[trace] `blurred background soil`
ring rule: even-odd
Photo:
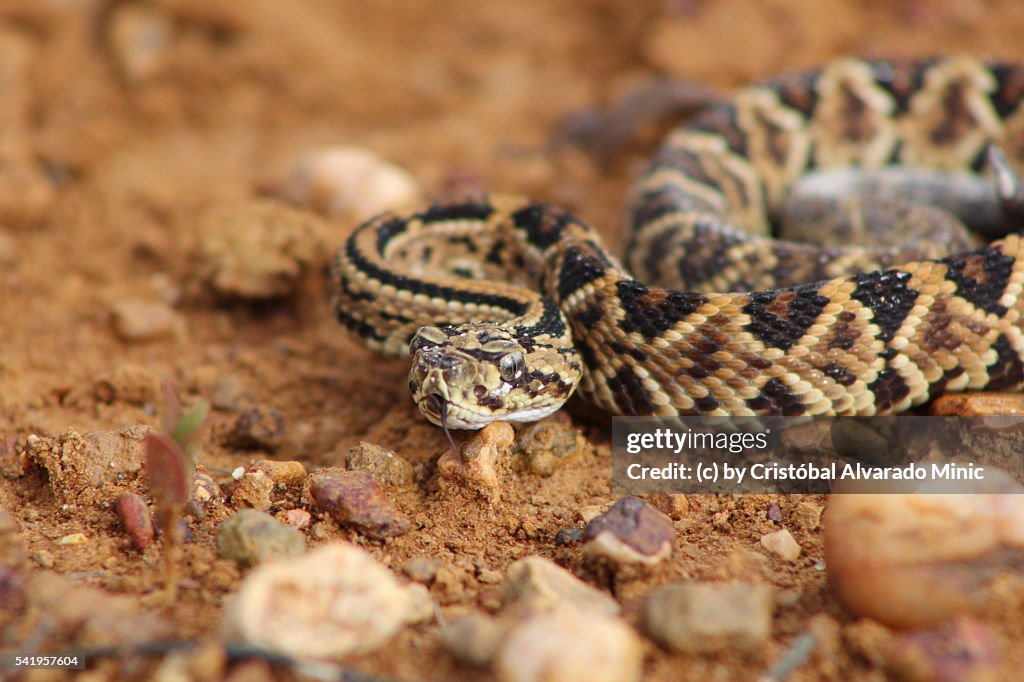
[[[430,483],[434,461],[447,449],[442,433],[419,417],[407,395],[405,362],[381,359],[347,338],[327,306],[321,265],[354,225],[349,220],[328,220],[308,253],[310,275],[287,295],[264,301],[226,298],[209,292],[198,251],[208,207],[265,195],[305,151],[341,144],[369,148],[410,172],[428,197],[479,189],[526,194],[566,206],[614,239],[626,190],[655,138],[648,130],[603,164],[556,136],[565,117],[614,101],[658,75],[685,79],[724,91],[751,79],[845,55],[898,57],[970,52],[993,58],[1024,60],[1024,4],[1016,0],[668,0],[535,0],[496,4],[471,0],[167,0],[142,3],[89,0],[7,0],[0,4],[0,465],[0,504],[19,525],[30,570],[50,569],[79,583],[130,597],[168,620],[175,638],[199,638],[217,633],[223,599],[237,587],[241,572],[216,552],[212,520],[194,523],[180,597],[170,610],[161,609],[159,548],[132,549],[108,501],[89,489],[60,490],[49,473],[18,459],[29,437],[160,425],[159,380],[173,377],[187,402],[220,394],[203,441],[202,465],[220,483],[254,459],[300,460],[310,468],[344,465],[345,452],[362,440],[380,444],[411,461],[422,484],[393,493],[392,500],[413,521],[414,531],[381,544],[318,519],[308,534],[311,545],[336,536],[360,543],[390,567],[422,554],[442,559],[455,577],[437,598],[446,614],[495,606],[495,577],[518,557],[535,552],[575,568],[577,550],[553,543],[560,528],[581,526],[579,509],[610,502],[608,424],[573,422],[587,444],[549,476],[506,471],[498,504],[440,494]],[[749,657],[672,655],[647,642],[645,670],[651,679],[751,679],[770,665],[815,616],[850,621],[825,591],[820,529],[799,507],[821,510],[821,497],[694,497],[678,528],[675,557],[649,575],[617,586],[628,620],[650,588],[687,578],[726,580],[756,576],[780,589],[771,644]],[[407,629],[383,651],[351,662],[356,669],[400,679],[474,679],[480,672],[457,666],[441,648],[436,626]],[[259,405],[278,409],[284,421],[274,454],[234,444],[229,436],[240,411]],[[791,679],[847,678],[873,670],[869,653],[842,650],[797,671]],[[757,538],[777,528],[782,517],[804,550],[798,562],[784,563],[767,555]],[[146,493],[142,476],[110,483],[111,489]],[[998,630],[1012,642],[1023,628],[1019,612]],[[1004,663],[1012,671],[1024,663],[1019,645]],[[123,328],[141,318],[156,328],[139,332]],[[60,544],[78,532],[87,542]]]

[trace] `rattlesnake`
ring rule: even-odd
[[[630,245],[627,270],[609,253],[594,230],[563,210],[515,197],[493,196],[439,202],[411,215],[382,214],[357,228],[332,262],[332,303],[340,321],[373,348],[394,355],[413,354],[409,386],[420,409],[434,424],[474,430],[493,420],[534,421],[558,409],[575,390],[604,410],[622,415],[873,415],[905,410],[945,391],[1018,387],[1023,383],[1024,243],[1016,233],[978,249],[945,211],[902,200],[911,194],[958,214],[964,222],[990,232],[1011,232],[1023,214],[1024,185],[1008,160],[1024,157],[1024,68],[952,57],[903,63],[847,59],[745,88],[669,134],[629,198]],[[925,227],[911,246],[858,247],[771,239],[774,222],[804,223],[813,239],[821,221],[837,223],[839,232],[882,238],[891,221]],[[833,199],[836,190],[853,188],[854,199]],[[959,255],[942,257],[934,248],[951,246]]]

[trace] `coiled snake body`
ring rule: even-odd
[[[410,387],[421,411],[435,424],[474,430],[493,420],[530,421],[554,412],[577,389],[588,400],[616,415],[871,415],[905,410],[943,392],[1017,387],[1024,383],[1024,243],[1016,233],[980,248],[958,232],[955,218],[986,231],[1012,232],[1023,214],[1024,190],[1012,164],[1024,154],[1024,68],[960,57],[909,63],[840,60],[817,71],[792,75],[746,88],[671,133],[634,189],[627,208],[631,230],[628,272],[607,250],[594,230],[562,210],[516,198],[487,197],[436,204],[411,215],[385,214],[357,228],[332,263],[332,302],[340,321],[373,348],[395,355],[413,354]],[[859,233],[874,241],[906,225],[924,226],[924,234],[904,245],[839,246],[818,237],[817,225],[832,222],[842,236]],[[804,224],[817,244],[770,238],[772,224]],[[940,258],[935,242],[959,253]],[[907,196],[922,197],[930,206],[912,205]]]

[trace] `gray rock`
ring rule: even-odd
[[[571,606],[586,611],[592,611],[614,616],[619,614],[620,607],[614,599],[600,590],[589,585],[548,559],[536,556],[519,559],[509,567],[504,585],[505,608],[528,613],[537,613],[551,610],[555,608]]]
[[[361,442],[349,451],[346,460],[346,464],[350,470],[364,471],[380,482],[390,485],[399,486],[411,484],[414,478],[413,467],[408,461],[387,449],[375,444],[365,442]]]
[[[271,559],[303,554],[306,545],[305,538],[299,531],[278,521],[267,513],[250,509],[246,509],[238,512],[221,523],[217,532],[217,543],[220,556],[236,561],[241,566],[251,566]]]
[[[442,646],[459,662],[470,665],[485,666],[492,660],[506,632],[506,628],[498,621],[481,613],[472,613],[455,620],[441,631]]]
[[[646,598],[643,619],[646,630],[654,639],[674,650],[696,654],[731,649],[743,651],[751,650],[770,636],[773,605],[772,592],[770,586],[757,584],[734,584],[686,583],[653,590]]]

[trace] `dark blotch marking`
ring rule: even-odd
[[[876,407],[879,413],[887,411],[894,405],[905,399],[911,390],[897,370],[890,368],[886,368],[879,374],[877,379],[868,386],[875,396]]]
[[[861,331],[853,326],[853,323],[857,318],[856,314],[850,311],[843,311],[837,315],[837,320],[830,330],[830,336],[826,346],[830,349],[837,348],[844,350],[850,350],[855,344],[857,340],[861,335]]]
[[[651,289],[636,280],[625,280],[617,283],[617,291],[626,315],[619,323],[620,328],[627,333],[636,331],[649,340],[660,335],[691,314],[708,301],[707,297],[701,294],[690,292],[679,292],[660,289]]]
[[[502,255],[504,251],[505,247],[504,243],[498,239],[492,246],[486,255],[485,260],[490,263],[497,265],[503,265]]]
[[[1024,365],[1005,335],[1000,335],[993,346],[997,353],[997,360],[987,368],[989,380],[986,388],[992,390],[1014,388],[1024,383]]]
[[[879,327],[880,331],[878,338],[887,344],[892,339],[913,306],[919,293],[906,286],[912,275],[895,270],[887,270],[855,275],[853,279],[857,287],[851,297],[873,311],[873,323]]]
[[[603,364],[599,359],[593,348],[592,343],[589,339],[582,339],[576,342],[576,348],[583,361],[584,365],[590,370],[595,371],[599,369]]]
[[[539,204],[532,204],[513,213],[511,217],[515,226],[525,232],[529,243],[543,250],[558,242],[566,225],[572,220],[570,215]]]
[[[611,341],[609,344],[609,348],[616,354],[622,356],[627,355],[639,362],[644,362],[648,359],[648,355],[635,347],[626,345],[617,341]]]
[[[407,324],[412,322],[412,319],[400,314],[394,314],[384,311],[380,311],[378,314],[381,319],[402,324]]]
[[[545,335],[553,337],[559,337],[566,333],[565,325],[559,308],[552,299],[545,297],[542,301],[544,308],[540,319],[534,326],[517,326],[514,331],[516,339],[529,353],[536,345],[535,338]]]
[[[466,249],[470,253],[478,253],[479,249],[477,244],[471,237],[464,235],[459,235],[457,236],[453,236],[448,239],[449,244],[454,245],[460,245]]]
[[[957,366],[945,372],[940,379],[929,386],[929,400],[930,400],[943,394],[949,382],[958,377],[964,374],[965,369],[961,366]]]
[[[995,248],[987,247],[965,256],[959,256],[942,259],[950,267],[945,278],[957,284],[957,294],[985,312],[1003,316],[1008,310],[998,302],[1004,292],[1013,268],[1014,259]]]
[[[615,396],[616,402],[625,414],[640,415],[650,415],[653,411],[653,406],[649,399],[646,391],[643,387],[640,380],[629,366],[624,366],[611,378],[607,382],[609,388]]]
[[[353,301],[371,301],[376,300],[374,296],[368,292],[355,291],[351,288],[350,283],[347,277],[341,276],[339,279],[339,285],[341,290],[347,298]]]
[[[336,316],[339,322],[353,333],[363,338],[383,341],[384,337],[380,336],[371,325],[348,314],[340,308],[336,310]]]
[[[829,303],[829,299],[818,294],[817,284],[799,286],[789,290],[755,292],[750,295],[750,301],[741,311],[751,316],[751,322],[743,328],[767,346],[788,350],[802,338],[808,328],[816,321],[824,307]]]
[[[762,390],[762,396],[767,399],[768,408],[766,413],[787,416],[798,416],[806,413],[806,408],[797,397],[790,392],[780,378],[773,378],[768,380]],[[753,407],[752,402],[759,399],[755,398],[747,402],[754,409],[764,409]]]
[[[379,280],[382,284],[394,286],[396,289],[408,291],[414,294],[423,294],[429,297],[496,307],[507,311],[514,315],[521,315],[526,312],[527,304],[518,300],[494,294],[484,294],[459,290],[404,276],[379,267],[365,258],[357,247],[355,240],[350,238],[345,247],[347,257],[356,268],[365,272],[371,278]]]
[[[731,151],[740,156],[747,156],[747,139],[738,123],[735,106],[728,103],[722,103],[711,107],[687,124],[687,130],[707,132],[721,136],[728,144]]]
[[[840,385],[847,387],[853,385],[856,381],[856,377],[844,367],[833,360],[821,368],[824,374]]]
[[[405,230],[407,225],[406,221],[400,218],[390,218],[381,223],[376,229],[377,240],[376,247],[379,252],[383,253],[387,245],[391,239]]]
[[[485,396],[477,400],[478,405],[485,408],[493,410],[497,410],[503,408],[503,403],[501,399],[495,396],[485,395]]]
[[[689,286],[698,286],[718,277],[729,265],[728,250],[733,246],[746,240],[725,222],[718,218],[695,220],[692,226],[692,236],[683,244],[682,252],[686,255],[678,260],[677,269],[680,281]]]
[[[469,203],[441,204],[434,205],[419,214],[419,218],[425,223],[441,222],[463,220],[485,220],[491,216],[494,209],[489,204],[481,202],[467,202]]]
[[[584,308],[574,313],[574,320],[581,326],[587,329],[591,329],[597,325],[603,318],[605,313],[603,302],[600,298],[598,298]]]
[[[720,405],[719,401],[710,394],[699,399],[695,399],[694,403],[701,413],[707,413],[717,409]]]
[[[596,255],[586,254],[578,247],[570,247],[564,254],[559,273],[559,279],[557,289],[558,300],[562,301],[580,288],[602,277],[606,271],[606,265]]]

